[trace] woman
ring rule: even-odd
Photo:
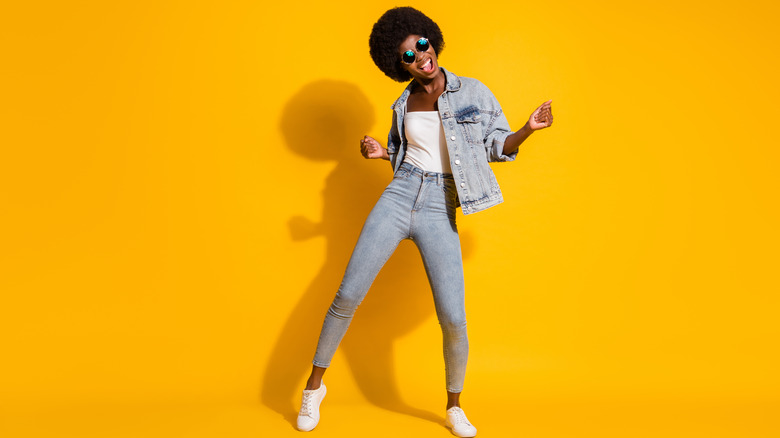
[[[498,102],[488,88],[475,79],[460,77],[438,66],[438,56],[444,47],[443,37],[438,25],[418,10],[408,7],[390,9],[375,23],[369,39],[370,53],[376,65],[389,77],[400,82],[411,81],[393,106],[393,119],[386,149],[368,135],[359,142],[364,158],[390,160],[395,176],[367,218],[338,291],[326,315],[298,417],[298,429],[311,431],[319,422],[319,406],[326,393],[322,378],[356,310],[379,271],[403,239],[412,239],[420,251],[433,293],[437,316],[442,329],[447,392],[446,423],[458,437],[474,437],[477,430],[468,420],[460,405],[468,353],[464,299],[464,284],[460,244],[455,221],[457,206],[466,215],[497,205],[504,200],[488,161],[513,161],[521,143],[534,131],[550,126],[552,122],[550,100],[536,109],[521,130],[512,132]]]

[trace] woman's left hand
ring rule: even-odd
[[[551,126],[553,119],[551,108],[551,104],[552,100],[549,100],[541,105],[533,112],[528,121],[528,125],[533,131],[541,129]]]

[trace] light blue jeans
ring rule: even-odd
[[[367,218],[349,262],[340,287],[326,315],[313,362],[317,366],[327,368],[351,321],[358,306],[364,298],[377,275],[402,240],[411,239],[419,249],[433,294],[437,316],[442,330],[447,391],[457,393],[462,391],[467,362],[468,350],[464,296],[464,280],[460,242],[455,221],[456,192],[452,175],[424,171],[407,163],[403,163]]]

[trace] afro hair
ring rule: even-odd
[[[428,39],[438,56],[444,48],[444,41],[442,33],[439,27],[435,22],[418,10],[411,7],[396,7],[385,12],[373,26],[369,39],[370,54],[374,62],[383,73],[392,79],[399,82],[405,82],[413,78],[402,66],[398,51],[400,44],[410,35],[419,35]]]

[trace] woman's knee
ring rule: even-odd
[[[467,328],[467,323],[464,315],[462,316],[444,316],[439,318],[439,323],[443,332],[446,334],[450,334],[457,335],[455,334],[465,333]]]
[[[337,293],[329,309],[329,313],[330,313],[339,318],[351,318],[354,314],[363,299],[363,294],[361,294],[340,289]]]

